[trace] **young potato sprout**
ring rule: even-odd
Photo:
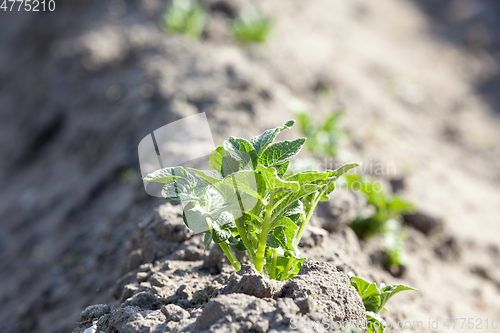
[[[192,39],[198,40],[201,36],[208,20],[208,14],[204,7],[199,4],[196,0],[173,0],[171,4],[168,6],[163,15],[163,23],[166,30],[180,34]]]
[[[238,18],[234,19],[230,24],[230,30],[234,38],[243,44],[257,43],[264,43],[268,38],[272,29],[273,25],[272,19],[265,17],[253,6],[246,6],[239,14]]]
[[[285,176],[291,160],[301,149],[307,138],[273,142],[280,132],[293,126],[296,121],[292,120],[282,126],[267,130],[263,134],[254,137],[249,141],[243,138],[231,137],[210,153],[209,162],[211,170],[197,170],[192,168],[174,167],[161,169],[147,175],[144,181],[164,183],[162,194],[165,199],[185,202],[183,218],[186,225],[195,232],[205,232],[204,240],[206,248],[213,242],[219,244],[235,269],[240,269],[241,265],[229,246],[239,251],[246,251],[250,261],[260,273],[266,273],[271,279],[282,280],[290,279],[298,273],[305,258],[301,256],[298,245],[304,231],[319,201],[329,200],[328,194],[335,189],[335,181],[347,171],[359,165],[359,163],[349,163],[335,170],[302,172],[289,176]]]
[[[397,272],[399,267],[406,265],[406,258],[404,252],[404,242],[408,235],[404,227],[402,219],[403,214],[413,213],[415,209],[412,203],[404,199],[397,195],[388,195],[380,188],[380,184],[374,181],[368,179],[362,175],[356,174],[351,174],[344,177],[347,188],[358,191],[366,197],[368,205],[375,209],[370,213],[362,212],[349,225],[361,240],[368,240],[376,235],[383,235],[386,249],[384,266],[391,272]]]
[[[375,283],[366,281],[362,278],[355,276],[351,271],[348,274],[352,285],[358,292],[362,300],[366,310],[367,321],[366,322],[366,331],[370,333],[384,333],[387,326],[386,322],[380,317],[379,312],[382,310],[388,310],[385,306],[389,299],[399,292],[407,290],[410,291],[419,291],[416,289],[402,284],[396,285],[388,285],[383,284],[378,285]],[[351,333],[364,332],[360,330],[351,330]],[[351,329],[344,329],[343,333],[349,332]]]

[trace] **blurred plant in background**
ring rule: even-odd
[[[402,215],[415,212],[414,205],[397,195],[388,195],[384,193],[381,183],[370,180],[359,174],[347,174],[341,178],[344,186],[348,189],[362,193],[366,197],[368,206],[366,210],[360,213],[349,225],[360,239],[366,241],[376,235],[383,235],[385,251],[383,261],[383,266],[395,276],[402,275],[406,264],[406,258],[404,252],[404,241],[408,238],[408,233],[404,226]],[[336,159],[345,154],[339,146],[348,141],[350,132],[341,126],[341,121],[344,114],[342,111],[335,111],[328,115],[321,122],[316,122],[306,106],[301,103],[295,102],[289,107],[295,115],[301,132],[307,139],[305,146],[313,156],[312,160],[307,158],[302,160],[303,165],[296,163],[290,167],[290,170],[301,170],[310,165],[319,164],[318,160],[327,156]]]
[[[272,29],[273,23],[273,19],[263,16],[260,11],[253,6],[246,6],[239,14],[238,18],[234,19],[230,24],[230,30],[234,38],[243,44],[258,43],[264,43],[268,38]]]
[[[340,145],[348,140],[350,132],[341,126],[341,120],[343,116],[343,111],[337,111],[333,112],[327,116],[322,121],[317,123],[312,116],[310,112],[305,109],[298,109],[293,111],[297,118],[298,124],[302,134],[308,138],[305,146],[316,158],[327,156],[334,158],[338,158],[340,154]]]
[[[357,291],[362,300],[366,310],[366,332],[370,333],[385,333],[387,326],[387,324],[378,313],[382,310],[388,311],[385,305],[393,296],[402,291],[417,291],[419,290],[402,284],[394,285],[386,285],[382,283],[379,285],[373,282],[369,282],[362,278],[355,276],[351,271],[348,274],[351,284]],[[344,333],[356,333],[365,332],[359,328],[348,325],[341,331]]]
[[[408,237],[408,233],[404,228],[402,215],[415,212],[413,204],[397,195],[388,195],[384,192],[380,183],[372,181],[361,175],[357,174],[344,175],[345,185],[348,189],[360,192],[367,198],[368,209],[360,213],[354,221],[349,224],[359,238],[366,241],[376,235],[383,235],[386,249],[384,265],[390,272],[399,275],[398,271],[405,263],[404,246],[404,240]]]
[[[200,38],[208,20],[208,15],[206,9],[195,0],[173,0],[171,4],[166,9],[163,15],[163,21],[165,29],[172,32],[181,34],[189,38],[196,40]]]
[[[383,263],[386,270],[390,271],[394,275],[398,276],[403,274],[402,270],[407,264],[407,260],[404,249],[404,241],[408,238],[409,234],[403,224],[399,220],[391,219],[386,222],[386,230],[384,233],[384,241],[386,248],[385,258]]]
[[[384,234],[387,230],[391,230],[386,223],[390,220],[402,221],[402,214],[410,213],[414,211],[413,205],[409,202],[396,195],[386,195],[382,189],[381,183],[369,180],[361,174],[351,174],[344,177],[348,189],[361,192],[366,196],[368,205],[370,205],[374,208],[374,212],[366,211],[360,214],[350,225],[360,239],[367,240],[377,234]]]

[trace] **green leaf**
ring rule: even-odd
[[[291,205],[295,202],[319,190],[323,187],[313,184],[306,184],[300,186],[300,190],[298,191],[285,193],[281,193],[275,197],[275,200],[280,203],[273,209],[273,215],[272,219],[274,219],[285,211],[292,207]]]
[[[409,290],[413,291],[417,291],[419,290],[414,288],[401,284],[397,285],[391,285],[385,286],[381,285],[380,287],[382,291],[380,296],[381,300],[377,313],[384,308],[385,305],[390,298],[396,294],[402,291]]]
[[[212,241],[212,234],[211,232],[207,232],[206,234],[205,232],[204,241],[204,251],[206,251],[210,245]]]
[[[298,252],[298,245],[296,239],[296,229],[291,229],[293,228],[286,226],[288,227],[280,227],[278,228],[283,228],[285,233],[286,238],[286,242],[285,246],[286,250],[292,251],[294,252]]]
[[[266,41],[269,35],[273,25],[273,19],[263,16],[254,6],[247,6],[241,10],[237,18],[230,22],[230,31],[235,39],[243,44],[254,43],[262,43]]]
[[[217,173],[213,171],[202,171],[194,169],[188,169],[191,171],[204,181],[209,184],[222,195],[227,206],[231,205],[231,209],[239,210],[241,202],[247,211],[252,208],[256,204],[264,185],[261,175],[251,170],[241,170],[223,179],[217,178]]]
[[[328,173],[326,172],[312,171],[306,171],[304,172],[300,172],[296,174],[290,176],[285,179],[288,181],[296,181],[300,183],[301,184],[310,184],[310,183],[314,184],[321,183],[328,178]]]
[[[332,113],[326,117],[322,126],[322,130],[329,132],[333,131],[337,131],[339,130],[338,125],[343,116],[343,112],[339,111]]]
[[[415,211],[414,205],[410,202],[394,194],[391,198],[389,205],[388,203],[388,208],[393,214],[398,215],[412,213]]]
[[[222,157],[221,168],[221,174],[224,178],[231,174],[236,172],[239,171],[240,167],[240,162],[228,155],[229,156],[224,156]]]
[[[257,232],[258,231],[254,228],[249,229],[251,230],[247,230],[247,237],[250,242],[254,248],[256,248],[258,247],[259,239]]]
[[[291,161],[287,161],[279,165],[277,165],[275,166],[277,173],[278,177],[281,178],[285,175],[288,169],[290,162]]]
[[[270,226],[270,230],[272,230],[277,227],[283,227],[288,228],[291,230],[297,230],[298,227],[290,218],[286,217],[278,217],[277,219],[271,222]]]
[[[277,256],[277,263],[275,269],[275,278],[278,279],[280,278],[283,272],[288,261],[288,258],[283,255],[278,253]],[[266,262],[265,267],[268,274],[270,274],[272,269],[272,251],[266,251]]]
[[[302,146],[306,140],[306,138],[301,138],[291,141],[287,140],[271,144],[263,151],[259,158],[258,163],[263,165],[267,167],[281,164],[288,160],[294,156],[300,151]]]
[[[182,167],[172,167],[170,168],[166,168],[160,169],[148,174],[144,177],[144,181],[152,182],[167,183],[171,181],[176,179],[180,179],[184,178],[191,182],[192,176],[187,170]]]
[[[410,290],[417,291],[417,289],[400,284],[387,286],[385,284],[381,284],[378,286],[372,282],[368,282],[362,278],[355,276],[352,272],[348,272],[348,276],[350,279],[351,285],[355,287],[359,294],[367,311],[370,311],[376,314],[380,312],[385,306],[388,300],[397,293],[406,290]]]
[[[361,163],[357,162],[351,162],[353,163],[349,163],[345,164],[338,168],[334,170],[328,170],[329,177],[334,179],[335,180],[337,179],[348,171],[356,167],[361,165]]]
[[[172,1],[163,15],[163,24],[168,31],[179,33],[189,38],[195,39],[199,39],[203,31],[208,19],[208,15],[206,9],[197,2],[199,1]]]
[[[349,272],[348,275],[351,281],[351,285],[355,287],[363,302],[367,311],[371,311],[378,312],[377,310],[381,303],[380,295],[380,291],[375,283],[371,283],[361,278],[354,275],[353,273]]]
[[[178,168],[176,172],[169,171],[162,174],[172,173],[171,177],[164,176],[156,179],[164,182],[170,179],[162,189],[161,193],[164,198],[168,200],[185,201],[202,201],[208,188],[209,185],[182,168]]]
[[[228,240],[229,245],[233,246],[235,248],[239,251],[243,251],[247,250],[247,249],[240,236],[237,237],[231,236]]]
[[[268,145],[272,143],[277,136],[282,130],[287,129],[293,126],[295,122],[294,120],[291,120],[282,126],[272,129],[268,129],[262,134],[258,136],[253,137],[251,141],[251,145],[255,148],[256,153],[259,155]]]
[[[183,220],[187,227],[196,232],[205,232],[211,229],[210,228],[206,220],[210,215],[204,210],[202,208],[197,202],[190,202],[184,207],[183,214]]]
[[[293,221],[297,221],[304,212],[304,206],[301,200],[296,200],[298,201],[293,202],[282,212],[282,216],[288,218]]]
[[[222,157],[230,155],[224,150],[225,149],[221,146],[217,146],[214,150],[213,149],[209,156],[209,164],[211,169],[218,172],[221,176],[222,174],[221,170],[222,168]]]
[[[285,181],[278,177],[276,169],[272,167],[268,168],[261,165],[257,166],[257,170],[261,172],[261,176],[265,183],[268,190],[270,191],[272,190],[276,193],[286,192],[291,191],[297,191],[301,188],[298,182],[290,181]]]
[[[296,275],[297,275],[301,268],[303,263],[306,259],[307,258],[300,258],[294,257],[293,260],[293,269],[289,272],[284,272],[286,275],[287,276],[283,278],[285,279],[290,279]]]
[[[267,244],[268,246],[274,248],[278,248],[280,247],[285,250],[293,251],[293,252],[297,251],[295,239],[296,230],[298,229],[298,226],[289,219],[287,218],[280,218],[276,221],[273,221],[269,235],[268,233]]]
[[[286,235],[283,227],[278,227],[280,228],[276,228],[268,234],[266,243],[268,247],[275,248],[285,248],[286,246]]]
[[[329,201],[330,199],[329,195],[325,193],[324,193],[320,196],[319,200],[322,201]],[[335,185],[335,183],[332,184]],[[330,190],[330,187],[329,188]]]
[[[199,170],[192,168],[188,168],[188,170],[194,174],[197,177],[212,186],[216,188],[221,184],[223,183],[223,180],[218,172],[214,170]]]
[[[195,232],[202,232],[211,231],[216,232],[211,229],[216,229],[216,231],[224,225],[230,223],[231,228],[235,228],[234,219],[230,212],[224,211],[225,202],[221,195],[212,188],[207,190],[207,191],[203,201],[197,202],[188,202],[183,210],[183,220],[188,227]],[[218,235],[212,234],[213,240],[217,239]],[[210,218],[210,222],[206,220]]]
[[[235,221],[233,215],[227,212],[223,212],[217,219],[212,219],[211,224],[212,233],[213,241],[217,243],[225,242],[227,240],[232,236],[231,229],[236,228]]]
[[[384,333],[385,330],[387,326],[386,322],[376,313],[367,310],[366,315],[367,319],[367,323],[366,328],[369,333]]]
[[[238,195],[240,200],[242,200],[246,210],[250,210],[254,207],[264,190],[264,182],[260,174],[254,171],[250,170],[240,170],[224,180],[223,185],[232,188]]]
[[[247,140],[242,138],[231,137],[223,143],[224,149],[228,152],[230,156],[236,160],[241,163],[241,169],[251,169],[256,167],[257,159],[257,154],[253,146]]]

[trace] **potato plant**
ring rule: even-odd
[[[361,175],[357,174],[351,174],[344,177],[348,189],[361,192],[367,199],[367,203],[375,208],[374,212],[365,213],[361,213],[350,225],[360,239],[367,240],[375,235],[390,232],[394,229],[388,225],[389,221],[393,220],[401,222],[403,214],[414,212],[415,209],[412,203],[404,199],[397,195],[388,195],[383,191],[378,182],[372,181]]]
[[[168,6],[163,15],[163,19],[164,27],[169,31],[181,34],[189,38],[195,39],[199,39],[202,34],[208,19],[208,14],[204,7],[199,4],[196,0],[173,0],[171,4]]]
[[[302,134],[306,136],[308,140],[305,147],[316,157],[320,158],[321,157],[328,156],[334,158],[338,158],[341,153],[340,145],[346,142],[349,137],[349,131],[341,126],[341,122],[343,115],[343,111],[336,111],[331,113],[320,122],[316,122],[309,111],[305,109],[298,109],[293,111],[298,120],[298,125]]]
[[[144,181],[165,183],[162,194],[165,199],[185,202],[183,214],[185,224],[195,232],[204,232],[206,248],[213,242],[219,244],[234,268],[238,270],[241,266],[230,247],[246,252],[250,261],[260,273],[266,273],[271,279],[282,280],[289,279],[298,273],[305,258],[301,256],[298,245],[304,231],[319,201],[328,200],[328,194],[335,189],[335,180],[347,171],[359,165],[358,163],[347,164],[335,170],[328,170],[324,172],[308,171],[285,176],[291,160],[301,149],[307,138],[273,142],[280,132],[293,126],[296,121],[292,120],[282,126],[267,130],[262,134],[254,137],[249,141],[243,138],[231,137],[209,154],[210,170],[197,170],[192,168],[172,167],[158,170],[146,176]]]
[[[250,6],[243,9],[239,14],[239,16],[230,23],[230,30],[234,38],[242,44],[259,43],[264,43],[268,38],[272,29],[273,25],[272,19],[265,17],[253,6]]]
[[[385,306],[389,299],[399,292],[407,290],[414,291],[418,291],[417,289],[400,284],[398,285],[386,285],[382,283],[378,287],[376,283],[369,282],[357,276],[350,272],[348,275],[352,285],[358,292],[362,300],[366,310],[367,321],[366,326],[366,330],[370,333],[384,333],[387,325],[385,321],[380,317],[379,312],[382,310],[388,310]],[[344,330],[346,333],[348,330]]]
[[[354,221],[349,224],[360,239],[367,240],[376,235],[382,235],[384,239],[385,247],[384,267],[396,276],[403,274],[401,270],[406,264],[406,257],[404,251],[404,242],[408,236],[408,233],[404,227],[402,220],[402,214],[413,213],[415,209],[412,203],[404,199],[397,195],[388,195],[378,187],[379,183],[372,181],[361,175],[357,174],[351,174],[344,177],[347,188],[361,192],[367,199],[367,203],[375,209],[372,211],[368,210],[359,214]]]

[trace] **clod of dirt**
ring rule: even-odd
[[[116,332],[133,333],[152,332],[157,333],[165,331],[166,323],[163,315],[159,310],[155,311],[142,311],[135,307],[129,306],[112,311],[109,315],[101,317],[97,323],[96,332]]]
[[[166,319],[169,319],[178,322],[184,319],[188,319],[190,316],[189,312],[178,306],[174,304],[169,304],[161,308],[161,312],[165,315]]]
[[[251,265],[242,265],[242,268],[232,274],[224,287],[216,290],[213,295],[214,296],[221,294],[226,294],[241,293],[254,296],[260,298],[277,298],[281,294],[284,282],[269,279],[263,276]]]
[[[394,177],[388,180],[392,191],[392,193],[399,193],[405,189],[407,185],[406,177],[405,176],[401,176],[397,177]]]
[[[347,276],[332,265],[326,262],[318,262],[310,260],[306,260],[298,274],[284,286],[283,296],[295,299],[311,296],[317,306],[321,308],[326,314],[329,319],[341,322],[363,320],[365,317],[365,309],[361,300],[357,292],[351,285]]]
[[[326,202],[321,202],[318,206],[318,216],[321,222],[323,228],[331,232],[337,231],[343,229],[349,222],[353,221],[366,205],[366,199],[361,195],[355,192],[340,188],[333,191],[330,195],[330,200]]]
[[[203,241],[199,235],[193,237],[192,233],[185,225],[182,219],[182,208],[168,203],[158,207],[152,214],[139,225],[138,231],[134,234],[130,243],[130,247],[132,250],[127,259],[127,270],[130,271],[135,269],[144,263],[150,263],[168,256],[172,259],[178,259],[191,261],[205,259]],[[190,243],[184,243],[189,239]]]
[[[133,306],[141,308],[141,309],[154,310],[160,309],[165,302],[163,299],[149,292],[143,291],[145,292],[140,292],[135,295],[131,298],[125,301],[122,305],[122,307],[129,306]]]
[[[304,247],[311,248],[315,246],[320,246],[322,245],[324,240],[328,237],[328,232],[324,229],[311,226],[307,226],[309,227],[305,229],[299,244],[300,247]]]
[[[282,331],[288,324],[290,320],[283,320],[284,317],[276,307],[277,302],[271,299],[260,299],[253,296],[242,294],[232,294],[228,295],[220,295],[210,301],[205,307],[195,323],[193,329],[198,330],[203,330],[230,332],[243,332],[247,331],[266,332],[271,328],[277,329],[281,326]],[[289,311],[286,315],[291,316],[296,314]]]
[[[452,236],[448,236],[436,246],[434,247],[434,251],[441,260],[446,261],[454,261],[459,259],[461,255],[462,249],[456,237]]]
[[[208,292],[207,294],[206,290],[198,290],[193,293],[193,294],[191,302],[196,305],[201,305],[207,303],[209,299]]]
[[[109,305],[105,304],[98,304],[89,306],[81,313],[80,318],[81,322],[91,321],[111,312],[111,309]]]
[[[309,296],[302,299],[299,299],[295,300],[295,303],[298,307],[300,311],[300,313],[305,314],[315,311],[316,305],[313,298]]]
[[[408,214],[403,216],[406,223],[414,227],[418,230],[427,235],[430,235],[437,232],[441,231],[443,227],[443,223],[442,219],[434,217],[425,213],[419,211],[414,214]]]

